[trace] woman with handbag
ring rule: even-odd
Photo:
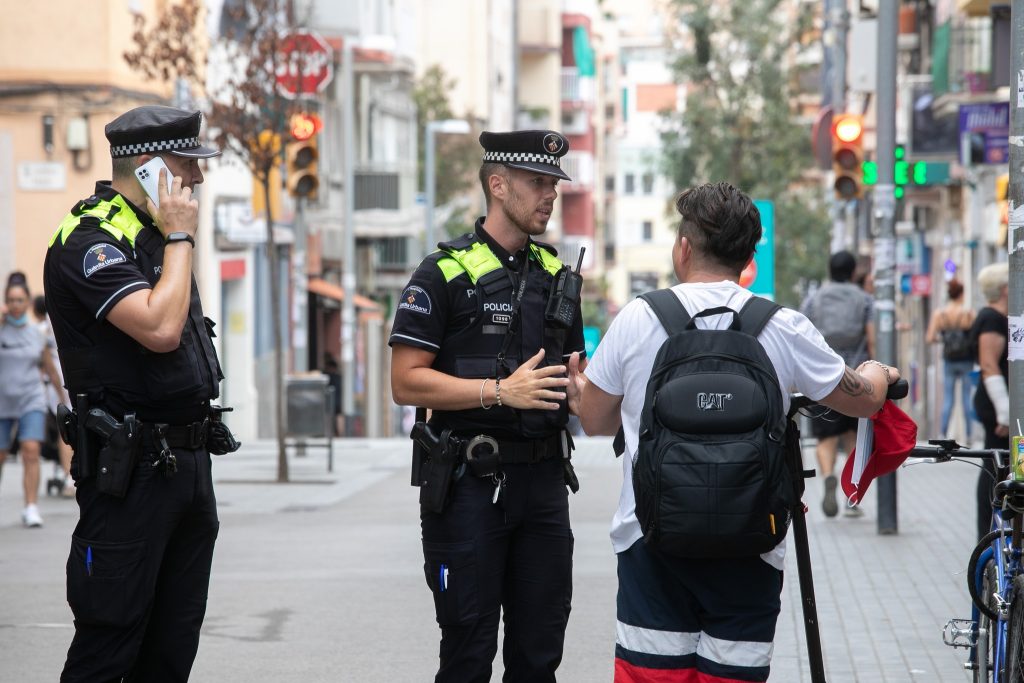
[[[976,313],[969,307],[964,306],[963,299],[964,288],[960,281],[954,278],[947,282],[947,303],[933,313],[926,334],[926,340],[930,345],[941,341],[943,349],[944,381],[941,435],[947,437],[955,395],[956,382],[959,382],[962,407],[965,425],[964,439],[970,443],[971,421],[971,400],[972,388],[970,377],[975,361],[970,340],[970,332]]]

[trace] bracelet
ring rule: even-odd
[[[489,406],[485,405],[483,396],[484,394],[484,390],[485,386],[489,379],[484,379],[481,384],[480,391],[480,405],[483,410],[488,410],[492,408],[493,404]]]
[[[878,361],[873,359],[868,360],[863,362],[860,367],[862,367],[867,364],[872,364],[877,366],[881,368],[885,376],[886,381],[887,385],[892,383],[890,374],[889,367],[882,363]]]
[[[496,402],[499,407],[502,407],[502,403],[500,393],[500,378],[495,378],[495,388]]]

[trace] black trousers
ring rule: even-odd
[[[979,475],[977,486],[977,522],[978,538],[981,538],[991,530],[993,490],[997,482],[1005,478],[1009,471],[1005,468],[997,473],[993,462],[988,459],[981,460],[982,469]],[[983,423],[985,433],[984,448],[989,449],[1009,449],[1009,436],[1002,437],[995,435],[995,424]]]
[[[499,616],[504,611],[504,683],[553,683],[562,653],[571,600],[573,538],[569,523],[567,490],[561,461],[556,458],[534,464],[504,465],[506,482],[498,505],[492,503],[495,486],[490,477],[478,478],[466,473],[456,484],[452,502],[441,515],[421,510],[425,576],[434,598],[437,621],[441,627],[440,664],[435,683],[487,683],[491,677],[491,666],[496,653]]]
[[[170,479],[151,464],[152,456],[144,455],[136,468],[127,495],[121,499],[98,493],[93,480],[80,481],[76,492],[81,516],[73,536],[67,567],[67,597],[75,618],[75,631],[61,678],[62,683],[124,681],[155,683],[187,681],[197,652],[200,630],[205,613],[213,552],[219,526],[211,475],[211,460],[207,450],[174,449],[179,471]]]

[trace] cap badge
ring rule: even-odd
[[[544,138],[542,143],[545,149],[551,154],[557,154],[563,149],[563,140],[559,135],[552,133],[548,133]]]

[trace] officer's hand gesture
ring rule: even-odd
[[[158,187],[159,207],[157,207],[147,195],[146,199],[148,212],[161,233],[165,236],[173,232],[185,232],[194,237],[198,228],[198,201],[192,197],[192,189],[184,185],[181,176],[174,176],[170,189],[167,189],[166,176],[167,170],[161,168],[159,172]]]
[[[569,385],[569,379],[565,376],[566,368],[563,364],[539,368],[536,367],[544,360],[545,352],[542,348],[538,353],[520,365],[510,377],[501,380],[501,393],[502,405],[523,409],[558,410],[559,404],[552,401],[566,400],[566,394],[560,389]]]

